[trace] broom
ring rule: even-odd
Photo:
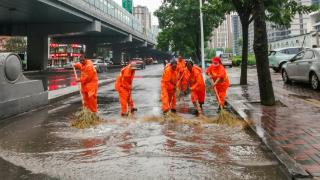
[[[242,120],[235,115],[225,110],[222,104],[220,97],[219,98],[217,90],[216,85],[215,87],[213,81],[210,77],[211,81],[210,80],[212,87],[213,85],[214,92],[216,96],[218,103],[219,106],[221,110],[215,122],[217,124],[223,124],[231,126],[237,126],[239,125],[245,127],[247,126],[245,121]]]
[[[88,128],[92,126],[94,126],[100,123],[102,120],[98,115],[97,117],[96,113],[93,113],[87,109],[84,105],[84,100],[83,95],[81,91],[82,88],[80,83],[77,82],[82,103],[82,107],[81,111],[79,111],[73,114],[73,121],[71,122],[71,126],[74,127],[81,129]],[[77,81],[78,79],[78,78],[74,65],[72,66],[73,68],[74,75],[76,79]]]
[[[127,119],[133,119],[134,117],[134,113],[131,112],[131,109],[128,108],[129,112],[128,113]],[[129,98],[129,102],[133,101],[132,100],[132,90],[130,90]]]

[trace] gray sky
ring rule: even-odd
[[[135,6],[139,5],[146,6],[147,6],[149,10],[152,14],[152,22],[153,26],[155,23],[157,26],[158,22],[157,17],[154,16],[153,13],[155,11],[161,6],[162,2],[162,0],[133,0],[134,7]],[[116,2],[121,6],[122,4],[122,0],[113,0]]]

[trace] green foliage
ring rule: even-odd
[[[27,42],[25,38],[23,37],[13,37],[9,39],[5,45],[5,47],[8,52],[23,53],[27,51]]]
[[[209,48],[205,49],[205,59],[211,59],[211,58],[216,56],[216,51],[213,49],[207,49]]]
[[[233,65],[236,66],[240,66],[242,61],[242,56],[233,56],[232,61]],[[248,59],[248,65],[255,65],[256,63],[255,55],[253,54],[249,54]]]
[[[312,5],[314,6],[308,6],[302,5],[296,1],[294,0],[265,0],[264,3],[267,11],[266,15],[267,19],[268,20],[272,22],[276,25],[280,25],[282,26],[289,27],[290,23],[297,13],[300,14],[307,14],[318,9],[318,6]]]
[[[232,53],[233,51],[233,49],[231,48],[225,48],[224,51],[224,53]]]
[[[159,20],[159,26],[162,30],[158,37],[158,43],[157,48],[163,51],[172,50],[170,51],[179,52],[183,55],[195,56],[200,59],[200,42],[201,44],[200,35],[200,21],[199,16],[200,12],[199,5],[199,1],[195,0],[166,0],[155,13]],[[204,35],[205,41],[208,40],[214,27],[218,26],[221,22],[224,16],[224,12],[220,11],[214,11],[214,9],[203,9],[204,31]]]

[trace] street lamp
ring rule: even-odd
[[[202,5],[202,0],[199,0],[200,6],[200,23],[201,39],[201,59],[203,74],[204,79],[205,77],[205,68],[204,53],[204,33],[203,20]],[[205,4],[207,1],[205,0]]]

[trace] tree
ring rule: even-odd
[[[254,50],[256,58],[257,70],[258,77],[259,81],[259,88],[260,94],[261,104],[266,105],[274,105],[275,101],[274,93],[270,73],[268,59],[268,44],[266,27],[266,23],[265,6],[263,0],[256,0],[254,4],[253,16],[254,18]]]
[[[157,48],[164,51],[170,50],[176,52],[178,52],[184,56],[189,55],[196,59],[201,59],[200,38],[200,21],[199,17],[200,13],[199,5],[199,1],[191,0],[165,0],[158,10],[155,13],[159,20],[159,26],[162,30],[159,34],[158,39],[158,43]],[[214,27],[218,26],[222,20],[224,16],[224,12],[220,11],[213,11],[209,10],[207,11],[203,11],[204,29],[204,37],[206,42],[208,40]]]
[[[254,18],[253,12],[255,3],[254,5],[255,0],[209,0],[209,3],[206,8],[213,9],[216,11],[224,11],[225,13],[229,13],[235,11],[238,13],[241,22],[242,28],[242,59],[241,68],[240,85],[247,85],[247,75],[248,53],[248,38],[249,38],[248,34],[249,26]],[[297,13],[307,13],[315,10],[315,6],[304,6],[300,4],[294,0],[264,0],[263,2],[265,7],[266,13],[266,18],[270,21],[277,25],[288,27],[291,21]]]
[[[211,59],[211,58],[216,56],[216,51],[213,49],[206,48],[205,51],[205,58],[210,59]]]
[[[243,40],[244,39],[240,38],[237,40],[237,44],[239,48],[239,52],[241,50],[242,52]]]
[[[13,37],[9,39],[5,45],[5,47],[6,51],[18,53],[23,53],[27,51],[27,42],[25,38],[23,37]]]
[[[222,3],[224,8],[211,6],[217,10],[222,10],[226,12],[226,13],[235,10],[239,14],[240,20],[242,24],[243,38],[243,45],[242,47],[243,51],[242,56],[241,75],[240,82],[242,85],[247,83],[247,70],[248,48],[248,32],[249,24],[254,20],[255,33],[254,48],[255,53],[257,61],[257,68],[259,85],[260,93],[261,104],[266,105],[274,105],[275,101],[271,78],[269,69],[268,54],[268,44],[266,28],[266,20],[270,21],[277,25],[289,26],[291,21],[298,12],[300,14],[310,12],[317,8],[313,6],[304,6],[298,3],[294,0],[224,0],[211,0],[211,3],[215,4],[218,2]]]
[[[233,49],[231,48],[225,48],[224,51],[226,53],[232,53],[233,51]]]

